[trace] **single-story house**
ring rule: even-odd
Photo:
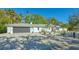
[[[53,28],[53,31],[60,32],[65,31],[66,33],[67,29],[68,28],[63,28],[59,25],[55,25]]]
[[[6,24],[7,28],[7,33],[12,33],[10,34],[15,33],[27,33],[40,32],[43,30],[50,32],[52,31],[52,29],[53,25],[47,26],[47,24],[30,24],[22,23],[19,23],[15,24]]]

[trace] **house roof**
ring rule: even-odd
[[[4,26],[13,27],[46,27],[48,25],[46,24],[32,24],[22,23],[18,23],[16,24],[7,24]],[[53,25],[50,25],[50,27],[53,27]]]

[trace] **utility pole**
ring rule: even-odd
[[[30,28],[30,30],[33,30],[32,25],[32,17],[30,13],[29,12],[28,10],[27,13],[29,16]],[[33,31],[30,32],[33,33]]]

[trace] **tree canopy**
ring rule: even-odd
[[[49,19],[49,23],[53,24],[54,25],[58,25],[59,23],[59,21],[55,18],[54,17]]]
[[[25,22],[28,23],[32,22],[34,24],[47,24],[47,23],[46,19],[42,16],[38,14],[34,14],[30,15],[28,13],[25,17]]]
[[[4,25],[6,24],[17,23],[21,22],[21,15],[19,14],[17,15],[15,11],[10,9],[6,10],[0,10],[0,33],[2,33],[6,31],[6,27]]]
[[[78,25],[79,23],[79,14],[73,14],[73,15],[69,17],[69,22],[68,20],[69,25],[68,29],[70,30],[74,30],[74,27]]]

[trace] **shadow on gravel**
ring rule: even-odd
[[[21,37],[17,38],[11,37],[12,38],[2,37],[4,38],[0,38],[0,50],[62,50],[60,49],[65,50],[79,50],[79,45],[78,47],[79,43],[79,40],[71,40],[67,39],[67,40],[63,38],[59,39],[61,38],[56,38],[56,40],[54,39],[53,41],[53,38],[49,39],[47,39],[40,37]],[[47,40],[48,43],[44,43],[40,40],[44,40],[42,41]],[[70,45],[72,46],[67,46]],[[54,43],[54,41],[55,41],[55,42]]]

